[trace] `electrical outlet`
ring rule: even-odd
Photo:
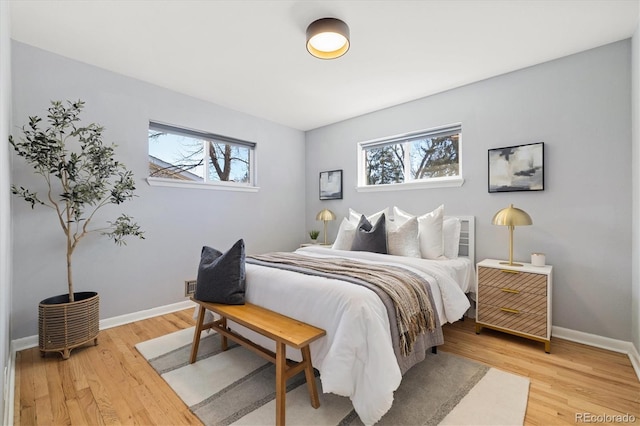
[[[185,292],[185,297],[187,297],[195,294],[196,285],[197,281],[195,280],[187,280],[184,282],[185,288],[184,286]]]

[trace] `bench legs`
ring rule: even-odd
[[[196,360],[199,347],[200,337],[202,331],[206,329],[213,328],[211,323],[205,325],[204,320],[206,309],[200,305],[198,314],[198,319],[196,320],[196,324],[192,346],[190,358],[190,363],[193,364]],[[221,350],[226,351],[228,347],[227,337],[221,334]],[[221,323],[223,328],[226,329],[227,325],[227,320],[225,317],[221,317]]]
[[[226,336],[225,335],[221,335],[221,347],[222,351],[226,351],[228,348],[228,341]],[[227,318],[225,317],[221,317],[221,324],[222,328],[226,330],[227,328]]]
[[[276,370],[276,425],[285,425],[286,392],[286,378],[285,374],[286,370],[286,345],[281,342],[276,342],[276,364],[275,362]]]
[[[287,379],[304,369],[305,377],[310,397],[310,401],[313,408],[318,408],[320,404],[313,370],[309,345],[301,347],[302,361],[293,367],[287,366],[286,351],[286,343],[276,341],[276,353],[274,359],[272,351],[270,356],[264,354],[264,350],[261,349],[253,351],[264,357],[275,364],[276,370],[276,426],[285,425],[286,389]],[[256,345],[240,336],[227,329],[227,318],[223,316],[219,322],[219,326],[216,326],[216,321],[208,324],[204,324],[205,313],[206,309],[200,304],[199,309],[198,317],[195,329],[190,358],[191,365],[196,361],[199,345],[201,333],[204,329],[212,328],[216,329],[219,333],[221,337],[221,347],[223,351],[227,349],[227,337],[224,333],[228,333],[230,338],[243,345],[256,349]]]
[[[190,364],[193,364],[196,360],[197,355],[199,347],[200,337],[203,327],[204,318],[205,314],[205,309],[201,306],[199,306],[199,310],[198,317],[196,324],[190,357]]]
[[[316,384],[312,366],[311,359],[310,349],[308,345],[301,349],[303,360],[302,362],[305,364],[305,376],[310,397],[312,407],[317,409],[320,405]]]
[[[285,425],[286,392],[287,369],[286,358],[286,345],[277,341],[276,346],[276,425]],[[310,347],[308,345],[301,348],[303,359],[304,371],[312,407],[317,409],[320,405],[315,379],[311,362]]]

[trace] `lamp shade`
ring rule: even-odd
[[[532,220],[530,216],[524,211],[522,209],[516,208],[511,203],[510,206],[506,208],[502,209],[495,214],[492,220],[492,224],[496,225],[505,226],[519,226],[532,225]]]
[[[311,23],[308,27],[306,33],[307,49],[311,55],[321,59],[334,59],[343,55],[349,50],[350,44],[350,34],[349,29],[346,23],[336,18],[322,18]]]
[[[335,220],[336,218],[335,214],[330,210],[326,209],[324,209],[318,213],[316,217],[316,220],[320,220],[325,221]]]
[[[315,220],[319,220],[323,221],[324,225],[324,244],[326,245],[328,244],[327,239],[327,221],[335,220],[336,218],[335,214],[331,211],[327,209],[324,209],[318,213]]]
[[[493,225],[508,226],[509,230],[509,258],[508,262],[501,262],[499,263],[515,266],[523,266],[522,264],[513,262],[513,232],[515,227],[518,226],[532,225],[532,219],[526,212],[513,206],[511,203],[510,206],[499,211],[495,214],[492,220]]]

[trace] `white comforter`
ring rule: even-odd
[[[400,384],[401,374],[393,350],[387,313],[383,304],[376,294],[363,286],[347,284],[339,280],[307,275],[280,269],[260,266],[246,263],[246,300],[327,330],[327,336],[312,343],[310,348],[314,367],[320,371],[323,392],[350,397],[357,413],[365,424],[374,424],[389,410],[393,401],[393,393]],[[347,257],[365,262],[392,264],[406,267],[428,279],[441,323],[459,320],[470,305],[463,290],[467,288],[473,271],[470,262],[452,261],[434,261],[364,252],[341,251],[312,246],[297,250],[301,254],[324,257]],[[272,341],[239,326],[233,326],[257,344],[275,350],[275,345]],[[299,351],[288,348],[287,358],[300,361]],[[455,279],[466,281],[458,284]]]

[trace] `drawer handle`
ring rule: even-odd
[[[504,292],[515,294],[519,294],[521,292],[518,290],[507,288],[501,288],[501,291]]]
[[[501,307],[500,310],[506,312],[515,314],[519,314],[521,312],[518,310],[509,308]]]
[[[514,274],[518,274],[521,272],[519,271],[511,270],[507,270],[501,269],[501,272],[506,273]]]

